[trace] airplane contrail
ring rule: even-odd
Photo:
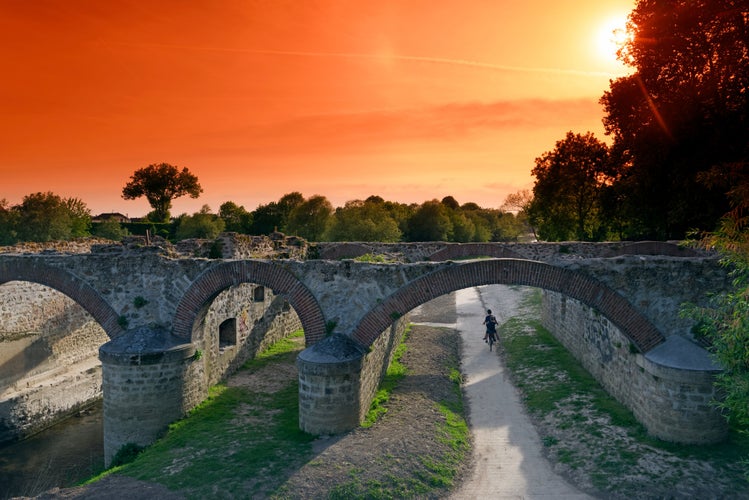
[[[477,61],[424,56],[418,56],[395,54],[360,53],[340,52],[291,51],[285,50],[239,48],[190,46],[186,45],[156,44],[143,44],[123,43],[122,45],[165,48],[200,51],[235,52],[263,55],[272,55],[294,57],[334,58],[364,59],[383,60],[391,59],[404,61],[421,62],[436,64],[463,66],[496,71],[564,75],[590,77],[610,77],[621,75],[610,72],[577,70],[573,69],[528,67],[507,65]]]
[[[392,59],[440,64],[466,66],[501,71],[568,75],[581,76],[613,76],[608,72],[586,71],[581,70],[554,68],[540,68],[504,65],[468,60],[421,56],[416,56],[393,54],[374,54],[362,53],[328,52],[285,51],[275,50],[244,49],[235,49],[245,52],[259,54],[306,57],[315,57],[385,59]]]

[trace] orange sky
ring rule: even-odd
[[[634,0],[173,0],[0,0],[0,197],[15,205],[27,194],[43,190],[84,200],[94,213],[116,211],[139,217],[150,210],[145,200],[123,201],[120,191],[136,169],[165,161],[196,173],[205,191],[199,199],[177,198],[172,213],[195,212],[205,203],[215,211],[227,199],[252,210],[289,192],[326,195],[334,205],[375,194],[392,201],[415,202],[452,195],[461,203],[472,201],[486,207],[498,207],[509,193],[532,187],[534,159],[550,149],[569,131],[591,131],[604,140],[598,101],[610,80],[626,71],[601,49],[614,18],[622,20],[634,6]]]

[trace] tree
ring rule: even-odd
[[[277,202],[271,202],[264,205],[260,204],[252,214],[251,234],[267,235],[279,229],[283,220],[281,212],[278,206]]]
[[[179,217],[175,236],[177,240],[191,238],[214,239],[224,230],[225,224],[223,220],[218,216],[211,213],[211,208],[207,205],[203,205],[200,211],[193,214],[192,216],[184,214]]]
[[[402,234],[396,222],[385,207],[383,202],[379,202],[370,197],[366,201],[354,200],[346,202],[344,206],[336,209],[325,239],[332,241],[373,241],[392,242],[399,241]]]
[[[76,238],[84,237],[90,235],[91,223],[91,216],[90,211],[84,202],[77,198],[68,198],[63,200],[63,203],[69,214],[71,227],[71,237]]]
[[[321,241],[330,221],[333,210],[331,203],[324,196],[318,195],[314,195],[297,206],[291,212],[287,224],[287,231],[292,234],[302,237],[310,241]]]
[[[522,226],[526,226],[527,231],[531,231],[535,240],[537,237],[535,228],[530,224],[529,215],[529,211],[533,200],[533,196],[530,190],[525,189],[508,195],[500,208],[507,212],[514,213],[516,222]]]
[[[285,231],[291,212],[305,201],[303,195],[299,192],[292,192],[284,195],[279,199],[277,205],[280,218],[278,228],[281,231]]]
[[[723,263],[731,269],[733,289],[726,293],[712,297],[711,307],[702,308],[686,304],[683,313],[697,320],[696,332],[708,341],[710,351],[724,370],[716,378],[716,387],[724,397],[719,403],[729,421],[742,433],[749,432],[749,339],[749,254],[749,219],[746,215],[749,204],[749,198],[744,178],[743,187],[736,188],[743,193],[735,193],[731,200],[732,210],[725,214],[716,231],[705,234],[700,243],[705,248],[718,251],[724,256]],[[746,176],[745,170],[741,175]]]
[[[177,167],[164,162],[159,164],[152,164],[147,167],[135,171],[130,180],[123,189],[122,194],[124,199],[135,199],[145,196],[153,210],[148,217],[152,222],[168,222],[173,199],[186,195],[196,199],[203,191],[197,177],[184,168],[180,171]]]
[[[615,185],[617,203],[622,206],[623,220],[627,220],[626,236],[636,238],[681,238],[692,229],[712,230],[729,205],[724,193],[699,181],[701,174],[716,166],[723,168],[736,163],[746,163],[749,152],[749,32],[746,3],[733,0],[639,0],[629,19],[630,41],[620,50],[620,59],[637,70],[632,74],[613,81],[601,100],[605,110],[604,126],[614,138],[613,148],[622,165],[621,179]]]
[[[275,231],[289,232],[288,225],[288,221],[291,213],[294,209],[305,201],[303,195],[298,192],[292,192],[284,195],[276,202],[271,202],[265,205],[259,205],[252,214],[252,221],[251,232],[254,234],[269,234]]]
[[[250,232],[252,225],[252,214],[246,210],[243,206],[238,206],[235,202],[228,201],[220,205],[218,215],[225,223],[225,230],[231,232],[246,233]]]
[[[600,195],[602,188],[612,180],[609,174],[608,151],[606,144],[600,141],[590,132],[583,135],[568,132],[565,139],[558,141],[554,150],[545,153],[535,160],[536,166],[531,173],[537,178],[533,188],[533,200],[530,204],[529,213],[531,223],[539,229],[539,236],[543,239],[554,241],[562,241],[572,239],[586,241],[600,238],[602,225],[599,215],[600,209]]]
[[[409,220],[408,227],[408,241],[449,241],[453,233],[453,227],[450,217],[448,208],[439,201],[437,199],[425,202],[418,208]]]
[[[55,240],[65,240],[75,237],[87,236],[90,225],[90,212],[83,202],[75,198],[65,199],[51,192],[39,192],[25,196],[20,205],[12,208],[18,214],[15,218],[17,238],[21,241],[32,241],[43,242]]]

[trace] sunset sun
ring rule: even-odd
[[[600,24],[593,42],[595,51],[599,60],[610,66],[622,67],[622,63],[617,60],[617,51],[625,45],[630,36],[626,29],[626,14],[621,14],[609,18]]]

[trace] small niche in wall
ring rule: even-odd
[[[219,327],[219,349],[222,350],[228,347],[235,346],[237,343],[237,333],[236,318],[229,318],[221,323]]]
[[[265,299],[264,287],[262,286],[258,286],[254,289],[253,294],[253,301],[256,302],[263,302]]]

